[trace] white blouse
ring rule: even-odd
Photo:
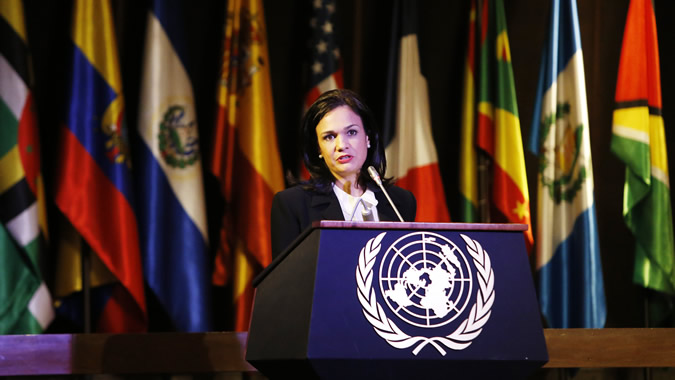
[[[364,205],[372,210],[373,218],[374,221],[379,221],[379,218],[376,207],[378,202],[373,191],[368,189],[359,197],[355,197],[347,193],[334,183],[333,190],[337,197],[341,207],[345,221],[364,221],[362,213],[364,209]]]

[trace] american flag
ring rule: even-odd
[[[309,63],[309,90],[305,98],[305,109],[309,108],[314,101],[324,92],[330,90],[343,87],[342,67],[339,48],[337,44],[336,34],[335,11],[335,1],[331,0],[313,0],[312,4],[313,8],[310,23],[311,29]]]

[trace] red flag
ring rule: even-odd
[[[398,19],[393,25],[400,24],[400,30],[394,30],[398,48],[398,56],[392,56],[390,79],[392,80],[388,87],[388,93],[396,93],[397,97],[388,106],[390,115],[395,113],[394,123],[385,123],[385,137],[393,135],[386,143],[387,173],[397,178],[397,185],[412,192],[417,200],[417,209],[416,222],[450,222],[450,217],[446,203],[444,189],[438,165],[436,149],[431,132],[431,124],[426,80],[421,72],[416,32],[417,14],[414,2],[405,0],[395,4],[395,15]]]

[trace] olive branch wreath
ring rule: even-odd
[[[360,252],[356,271],[357,293],[364,315],[377,334],[395,348],[403,349],[418,345],[412,350],[415,356],[428,344],[433,345],[444,357],[446,353],[441,344],[453,350],[462,350],[468,347],[481,332],[482,328],[489,319],[495,296],[494,285],[494,275],[490,259],[487,253],[478,242],[460,233],[460,237],[465,241],[467,250],[472,257],[478,273],[477,279],[479,286],[476,303],[472,306],[469,316],[459,325],[455,331],[446,336],[429,337],[419,336],[411,336],[404,332],[385,314],[383,309],[376,299],[375,292],[372,287],[373,275],[373,268],[377,256],[381,249],[381,242],[386,233],[386,231],[369,240]]]

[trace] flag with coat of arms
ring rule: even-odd
[[[109,1],[75,0],[73,11],[72,43],[68,52],[72,60],[67,108],[64,123],[60,129],[60,152],[55,194],[56,204],[76,230],[75,239],[77,246],[82,237],[92,249],[92,285],[99,285],[93,289],[94,317],[99,332],[142,332],[147,330],[147,313],[138,238],[137,221],[134,208],[135,200],[131,178],[131,161],[124,116],[125,109],[112,9]],[[66,288],[70,294],[82,287],[82,281],[77,281],[79,261],[76,255],[82,251],[69,250],[59,253],[60,268],[57,274],[57,284]],[[76,314],[81,314],[76,297],[68,297],[73,302],[63,306]]]
[[[539,157],[537,233],[536,244],[536,267],[539,277],[539,298],[541,310],[551,328],[604,328],[606,316],[606,309],[594,195],[594,186],[588,114],[586,98],[584,67],[576,0],[552,0],[549,35],[543,50],[529,149]]]
[[[270,212],[274,194],[284,189],[284,182],[277,142],[271,84],[267,34],[262,0],[228,0],[221,73],[217,97],[218,104],[210,171],[219,181],[221,193],[225,201],[224,215],[220,231],[220,240],[213,273],[213,282],[217,285],[230,285],[232,291],[233,329],[237,331],[248,331],[254,292],[251,280],[272,261],[270,229]]]
[[[172,0],[156,0],[148,11],[144,61],[138,125],[141,142],[138,148],[136,175],[139,198],[138,213],[145,279],[176,330],[188,332],[208,331],[212,328],[211,303],[210,263],[202,172],[202,158],[192,86],[187,70],[188,53],[181,18],[181,2]]]

